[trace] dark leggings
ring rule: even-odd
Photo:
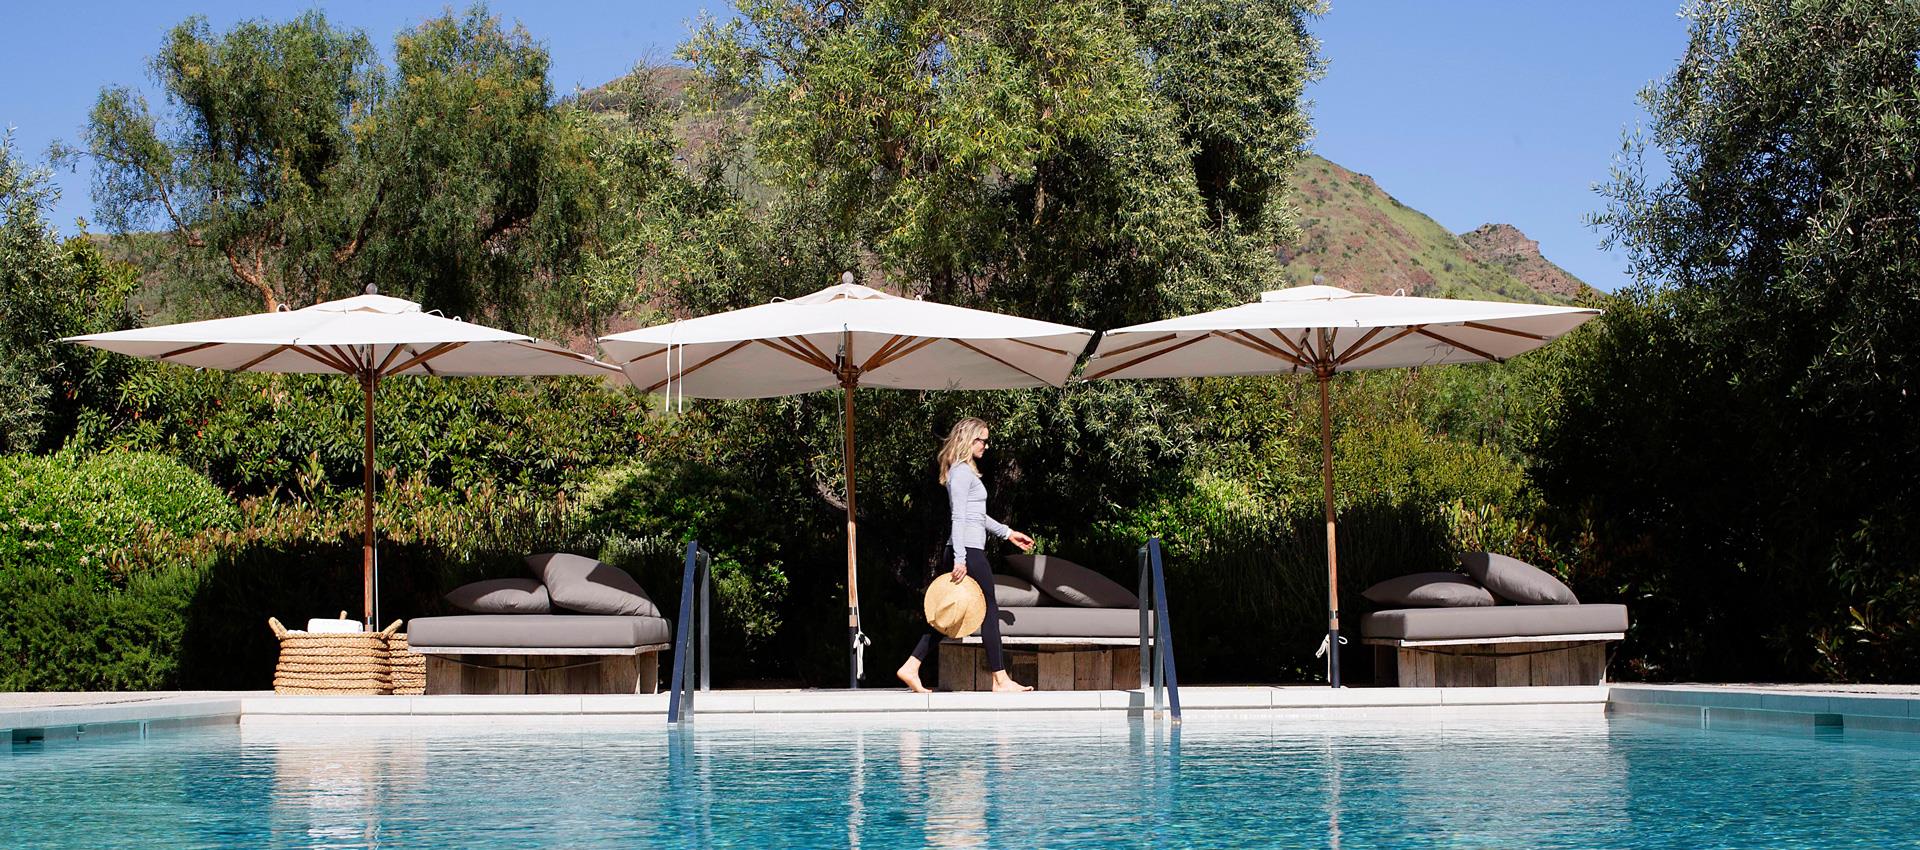
[[[1006,670],[1002,654],[999,613],[994,591],[993,575],[984,551],[977,548],[967,548],[966,553],[967,575],[979,584],[986,599],[986,615],[981,628],[988,669],[993,673]],[[929,628],[913,650],[912,657],[925,663],[937,642],[945,637]],[[950,580],[948,571],[940,574],[934,581]]]

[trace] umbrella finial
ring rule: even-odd
[[[370,295],[374,295],[378,294],[378,289],[376,284],[370,283],[364,287],[364,294]]]
[[[840,283],[844,284],[850,284],[854,283],[854,275],[852,271],[848,270],[843,272]]]

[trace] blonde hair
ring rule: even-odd
[[[948,471],[954,464],[964,462],[978,474],[978,467],[973,463],[972,442],[987,433],[989,424],[976,417],[966,417],[955,423],[937,455],[939,482],[943,485],[948,483]]]

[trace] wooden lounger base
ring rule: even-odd
[[[1368,639],[1364,642],[1374,646],[1376,684],[1406,687],[1457,687],[1597,685],[1605,682],[1606,643],[1624,638],[1618,633],[1419,641],[1391,639]]]
[[[1134,689],[1140,686],[1140,651],[1138,639],[1011,638],[1003,640],[1003,652],[1010,676],[1016,681],[1043,691]],[[992,673],[986,669],[985,649],[975,637],[965,641],[947,640],[940,645],[939,688],[950,691],[991,691]]]
[[[659,692],[659,658],[667,643],[637,647],[609,648],[412,647],[412,651],[426,656],[426,694],[490,695],[495,694],[646,694]]]

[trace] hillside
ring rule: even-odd
[[[1368,177],[1318,156],[1308,156],[1296,171],[1291,200],[1298,212],[1301,236],[1297,244],[1277,248],[1287,267],[1287,285],[1309,284],[1317,273],[1328,284],[1352,290],[1385,293],[1401,291],[1414,295],[1566,303],[1591,288],[1540,255],[1537,244],[1511,225],[1489,224],[1463,235],[1455,235],[1424,214],[1399,202]]]
[[[1290,200],[1297,211],[1302,235],[1296,244],[1275,247],[1287,268],[1285,285],[1303,285],[1322,274],[1327,284],[1353,290],[1386,293],[1398,291],[1427,296],[1569,303],[1592,289],[1543,257],[1534,241],[1509,224],[1488,224],[1465,234],[1455,235],[1426,215],[1408,207],[1380,188],[1372,179],[1316,155],[1307,156],[1297,170]],[[603,114],[618,114],[625,109],[632,92],[621,84],[637,82],[673,103],[680,103],[693,79],[691,70],[670,65],[646,69],[643,80],[623,79],[578,95],[580,104]],[[675,129],[691,153],[712,140],[715,121],[689,115]]]

